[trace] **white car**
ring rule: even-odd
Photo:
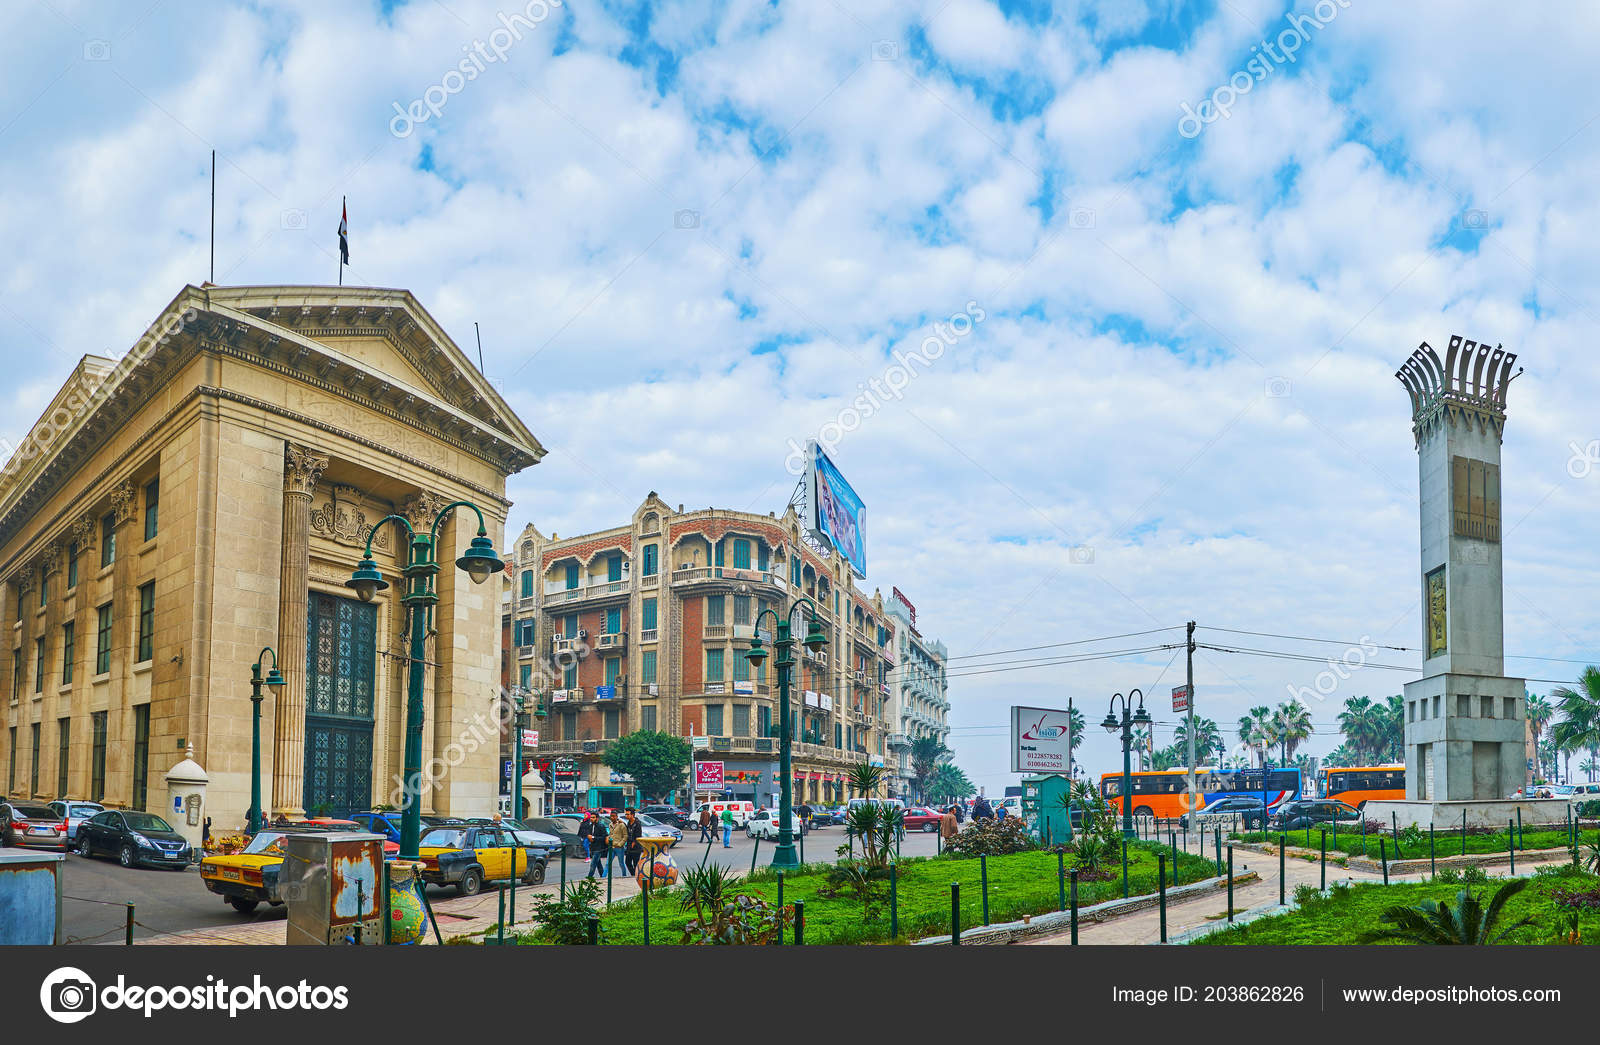
[[[754,812],[745,823],[747,837],[753,839],[758,838],[772,840],[778,839],[780,832],[780,821],[777,812],[763,809]],[[801,831],[801,821],[798,814],[790,812],[790,830],[792,838],[799,838]]]

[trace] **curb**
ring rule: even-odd
[[[1017,921],[965,930],[961,933],[961,945],[984,945],[1007,944],[1027,937],[1053,934],[1071,929],[1071,911],[1057,911],[1030,918],[1027,922]],[[1159,906],[1159,894],[1152,893],[1121,899],[1115,899],[1078,910],[1079,923],[1098,923]],[[1228,879],[1223,875],[1167,890],[1168,905],[1195,899],[1226,888]],[[913,941],[911,946],[949,945],[952,937],[947,934]],[[1233,880],[1236,885],[1259,881],[1259,874],[1253,870],[1234,873]]]

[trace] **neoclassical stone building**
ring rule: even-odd
[[[0,777],[9,796],[82,797],[155,811],[164,797],[164,776],[191,745],[211,780],[207,811],[219,828],[241,823],[251,800],[251,666],[263,646],[275,648],[288,686],[263,704],[263,801],[270,809],[347,811],[390,800],[402,766],[406,655],[397,560],[406,550],[402,531],[390,522],[373,538],[374,555],[392,586],[367,605],[343,587],[377,521],[396,512],[421,531],[449,501],[468,500],[481,508],[492,538],[502,540],[507,510],[505,479],[542,458],[544,448],[408,291],[347,287],[212,287],[185,287],[134,347],[119,360],[86,356],[0,474],[0,571],[9,641],[0,643]],[[450,564],[476,534],[476,515],[461,509],[443,527],[429,666],[424,749],[439,784],[425,795],[424,809],[481,814],[494,809],[498,767],[495,745],[500,643],[498,583],[478,587]]]

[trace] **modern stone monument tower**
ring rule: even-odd
[[[1423,603],[1424,677],[1405,685],[1406,803],[1382,803],[1384,819],[1392,807],[1405,822],[1459,826],[1464,810],[1472,822],[1502,826],[1520,803],[1508,799],[1526,780],[1524,680],[1503,677],[1501,514],[1501,450],[1507,391],[1516,355],[1452,335],[1443,361],[1425,341],[1396,374],[1410,396],[1419,463],[1421,559],[1419,577]]]

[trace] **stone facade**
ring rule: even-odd
[[[898,622],[898,663],[891,672],[890,686],[893,697],[889,712],[890,721],[898,723],[898,730],[889,734],[887,743],[896,755],[896,796],[911,795],[913,774],[911,747],[917,739],[927,737],[944,742],[949,734],[948,714],[950,709],[946,671],[948,651],[942,642],[923,636],[915,626],[915,607],[895,588],[887,607]]]
[[[251,789],[250,665],[270,646],[289,681],[281,698],[265,700],[261,721],[263,805],[297,810],[328,805],[328,796],[305,795],[308,674],[322,678],[349,750],[331,749],[356,801],[386,802],[400,770],[405,679],[397,558],[406,548],[389,523],[373,541],[374,558],[392,585],[368,611],[351,611],[345,584],[375,523],[418,498],[472,501],[498,541],[506,518],[505,478],[539,461],[543,448],[408,291],[350,287],[215,287],[186,287],[122,360],[86,357],[0,476],[0,576],[13,639],[0,645],[0,680],[7,680],[0,773],[11,793],[47,799],[62,795],[155,809],[164,775],[191,744],[210,777],[207,813],[219,829],[232,829],[245,818]],[[427,703],[430,757],[439,757],[438,786],[424,795],[424,809],[477,814],[494,809],[497,770],[493,745],[469,753],[450,743],[483,718],[492,734],[500,648],[494,586],[476,588],[463,572],[441,570]],[[308,634],[308,607],[316,597],[370,622],[368,632]],[[439,558],[451,562],[476,534],[477,518],[462,508],[443,529]],[[42,685],[33,685],[37,649],[46,651]]]

